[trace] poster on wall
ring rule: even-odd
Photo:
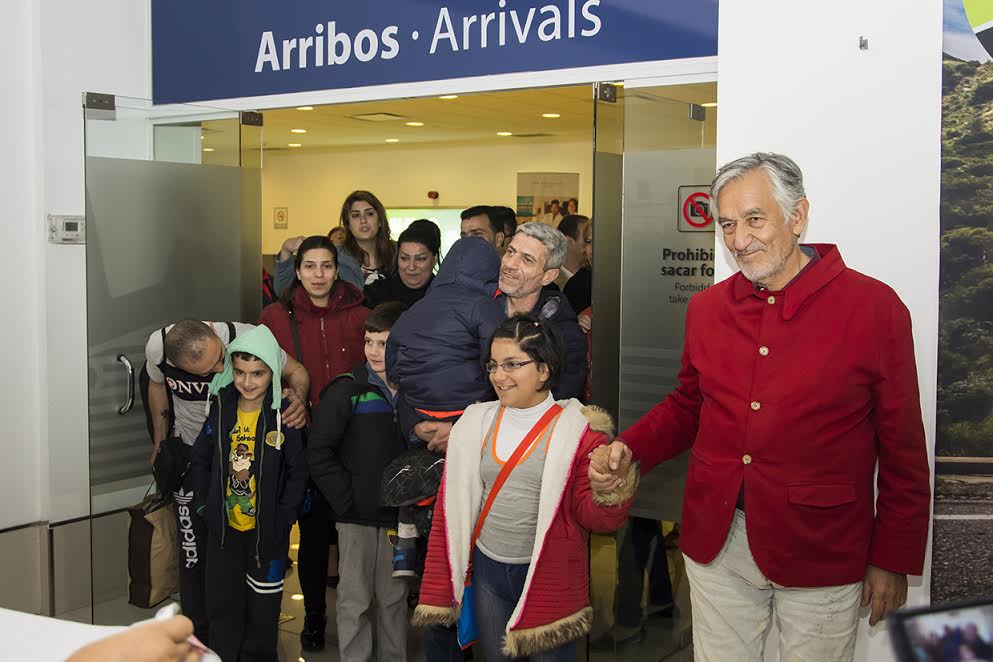
[[[945,0],[944,7],[941,191],[941,247],[939,297],[940,315],[938,365],[936,454],[931,591],[933,604],[993,596],[993,450],[993,195],[993,53],[990,29],[993,24],[993,3],[989,0]]]
[[[563,217],[570,214],[584,214],[579,205],[579,173],[517,173],[517,215],[519,223],[538,221],[556,227]]]

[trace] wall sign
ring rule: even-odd
[[[648,61],[713,56],[717,51],[717,0],[395,0],[298,0],[282,3],[265,0],[216,0],[206,3],[183,0],[152,0],[153,99],[157,103],[185,102],[396,83]]]

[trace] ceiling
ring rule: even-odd
[[[263,139],[265,149],[272,151],[346,149],[361,146],[414,145],[419,146],[462,144],[495,144],[517,141],[536,143],[593,141],[593,93],[591,85],[468,94],[452,99],[432,97],[318,106],[309,111],[292,108],[265,111],[264,116]],[[716,101],[716,83],[632,89],[626,95],[637,97],[641,102],[670,99],[686,103],[708,103]],[[204,146],[209,147],[223,138],[204,125]],[[557,113],[557,118],[541,117],[547,113]],[[422,126],[408,126],[406,122],[421,122]],[[305,129],[306,133],[293,133],[291,129]],[[497,132],[508,132],[513,135],[500,136]],[[674,109],[681,113],[682,109],[674,103]],[[301,147],[288,147],[293,142]],[[370,121],[363,116],[382,121]]]

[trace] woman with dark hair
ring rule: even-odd
[[[310,405],[316,406],[322,391],[334,378],[349,371],[364,355],[364,323],[369,312],[362,304],[364,296],[356,287],[338,278],[338,251],[328,237],[320,235],[304,239],[296,252],[293,281],[283,293],[279,302],[266,306],[259,321],[270,329],[283,350],[305,366],[311,378]],[[331,546],[335,543],[334,526],[330,518],[330,507],[320,492],[311,484],[311,510],[300,517],[300,545],[298,553],[299,578],[304,598],[306,615],[300,644],[306,652],[324,649],[326,617],[325,595],[328,578],[328,559]]]
[[[623,480],[615,479],[609,492],[593,492],[588,475],[589,453],[610,440],[613,428],[609,415],[595,407],[585,407],[575,400],[556,402],[550,392],[565,366],[564,342],[555,327],[532,316],[509,317],[494,333],[486,356],[486,370],[499,401],[470,405],[452,429],[441,490],[437,498],[420,597],[413,621],[414,625],[452,626],[469,611],[462,603],[470,595],[480,642],[487,662],[517,659],[572,662],[576,655],[576,641],[590,631],[592,616],[589,598],[588,533],[614,531],[624,523],[637,485],[637,466],[626,467]],[[428,662],[442,658],[429,649]]]
[[[397,269],[387,278],[378,280],[365,288],[366,306],[371,309],[383,303],[396,301],[405,304],[408,308],[424,296],[434,277],[434,271],[438,263],[440,247],[440,232],[436,235],[425,227],[413,225],[400,234],[397,244]]]
[[[396,246],[390,238],[390,230],[385,209],[377,197],[370,192],[358,190],[351,193],[343,203],[340,216],[340,225],[344,230],[344,238],[338,254],[338,269],[339,279],[350,283],[361,291],[365,285],[388,275],[395,268]],[[304,236],[287,238],[275,258],[276,267],[275,282],[276,292],[281,295],[293,280],[292,255],[297,252]]]
[[[370,192],[359,190],[350,194],[343,203],[341,214],[341,223],[345,228],[345,241],[342,249],[360,265],[364,285],[370,284],[381,278],[385,278],[393,269],[396,256],[396,245],[390,238],[390,230],[385,209],[377,197]]]

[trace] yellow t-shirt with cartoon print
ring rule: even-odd
[[[239,409],[237,413],[237,421],[230,435],[230,448],[228,458],[228,482],[226,488],[226,507],[229,525],[239,531],[249,531],[256,527],[256,480],[252,472],[252,466],[256,458],[255,451],[257,426],[261,409],[251,412],[244,412]]]

